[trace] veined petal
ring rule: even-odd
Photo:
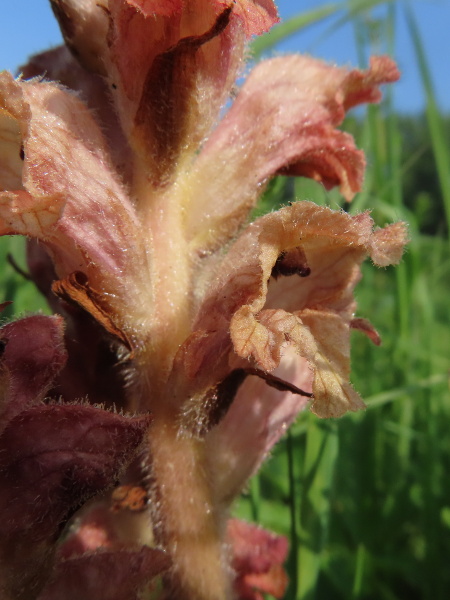
[[[60,46],[45,52],[32,56],[26,64],[20,67],[19,71],[24,79],[41,78],[62,84],[65,87],[75,91],[77,95],[95,115],[95,119],[106,139],[109,151],[117,171],[123,180],[128,183],[131,178],[131,151],[119,123],[112,104],[111,94],[103,78],[95,72],[88,71],[75,59],[66,46]]]
[[[314,400],[310,409],[319,417],[339,417],[348,411],[356,411],[366,407],[360,397],[354,390],[349,382],[350,374],[350,326],[346,319],[334,312],[322,310],[304,310],[299,313],[303,324],[307,327],[310,333],[310,340],[305,345],[303,351],[309,362],[315,366],[315,374],[313,386]]]
[[[20,176],[22,168],[20,152],[20,142],[21,138],[19,124],[12,114],[3,108],[0,108],[0,121],[1,125],[0,134],[0,182],[6,187],[18,189],[22,189],[21,178]]]
[[[261,184],[277,173],[307,176],[322,182],[327,188],[339,185],[342,194],[349,200],[360,189],[365,165],[363,153],[356,149],[352,136],[336,129],[345,116],[345,111],[359,103],[380,101],[379,84],[397,80],[398,72],[394,63],[386,57],[372,59],[370,69],[363,71],[338,68],[308,57],[290,56],[264,61],[253,70],[230,110],[204,147],[188,180],[189,199],[187,203],[186,229],[194,247],[201,249],[211,247],[233,235],[244,220],[261,192]]]
[[[217,118],[235,80],[243,55],[245,38],[266,31],[278,20],[276,8],[272,0],[241,0],[237,2],[222,0],[170,0],[114,0],[98,3],[91,0],[52,0],[53,9],[59,20],[66,42],[74,54],[87,69],[106,76],[116,102],[119,117],[134,149],[141,156],[143,169],[155,186],[170,180],[180,161],[193,156],[204,137]]]
[[[17,82],[6,72],[0,76],[0,105],[6,118],[0,121],[0,140],[5,138],[3,124],[6,120],[6,136],[11,137],[11,122],[14,122],[14,145],[21,161],[0,180],[0,234],[22,234],[43,241],[52,258],[59,277],[64,277],[75,271],[83,271],[93,288],[106,293],[105,302],[117,312],[120,307],[131,310],[127,300],[140,302],[137,286],[146,273],[145,240],[132,206],[112,169],[104,139],[91,114],[79,100],[52,84],[33,82]],[[128,251],[133,247],[133,257]]]
[[[322,416],[339,416],[348,410],[359,409],[363,405],[348,383],[349,363],[349,331],[355,308],[353,289],[360,276],[359,265],[366,256],[372,256],[377,262],[382,247],[382,257],[400,260],[398,249],[407,242],[404,224],[386,229],[383,235],[372,231],[373,223],[368,214],[364,213],[354,217],[306,202],[300,202],[274,213],[266,215],[248,227],[232,247],[217,272],[217,278],[200,310],[195,327],[208,333],[217,348],[228,339],[228,324],[234,350],[240,358],[252,360],[259,369],[270,371],[277,367],[285,348],[291,344],[307,360],[314,372],[313,390],[314,398],[313,411]],[[293,251],[300,261],[299,274],[279,278],[279,260]],[[270,277],[275,268],[277,279]]]
[[[235,80],[243,55],[245,38],[268,30],[278,19],[276,9],[272,0],[184,0],[165,2],[158,0],[110,0],[109,5],[111,16],[108,40],[109,48],[106,61],[109,77],[125,129],[131,137],[133,147],[145,158],[145,168],[154,184],[164,183],[169,178],[184,156],[192,157],[204,137],[215,122]]]
[[[255,35],[260,35],[266,32],[275,24],[279,21],[278,12],[273,0],[237,0],[233,9],[239,16],[243,23],[247,37]]]

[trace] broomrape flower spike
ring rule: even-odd
[[[378,343],[378,335],[369,322],[355,316],[354,288],[360,276],[360,263],[368,256],[381,267],[400,261],[406,237],[403,223],[376,230],[368,213],[353,216],[301,201],[249,223],[249,215],[269,178],[279,173],[311,177],[327,187],[338,186],[347,201],[361,188],[365,159],[348,134],[336,129],[351,106],[380,100],[379,84],[396,81],[398,70],[388,57],[373,58],[367,71],[341,69],[301,55],[280,57],[256,65],[220,122],[219,116],[242,69],[246,43],[279,20],[271,0],[50,0],[67,44],[31,58],[17,80],[6,72],[0,74],[0,234],[27,235],[29,272],[56,316],[29,316],[1,328],[0,507],[0,574],[2,599],[42,600],[158,598],[192,600],[259,599],[264,591],[282,598],[287,581],[282,566],[287,550],[286,541],[257,527],[229,519],[230,506],[297,414],[308,406],[320,417],[337,417],[365,406],[349,382],[350,329],[357,328]]]

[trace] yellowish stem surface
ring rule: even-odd
[[[149,432],[149,443],[151,454],[153,489],[152,500],[157,539],[171,555],[174,565],[172,572],[167,581],[169,587],[171,600],[227,600],[231,599],[230,575],[226,553],[223,543],[223,530],[225,523],[225,515],[220,515],[213,503],[205,457],[205,449],[203,441],[179,436],[175,426],[157,418]]]

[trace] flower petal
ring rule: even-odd
[[[327,188],[339,185],[342,193],[349,201],[360,188],[365,164],[363,153],[356,149],[352,136],[336,129],[344,118],[346,110],[362,102],[375,102],[380,99],[379,84],[397,80],[398,72],[394,64],[388,57],[374,58],[368,71],[350,70],[327,65],[310,57],[290,56],[264,61],[255,68],[243,86],[234,104],[202,150],[187,184],[190,199],[187,208],[187,230],[194,246],[199,249],[211,247],[233,235],[255,203],[264,182],[277,173],[307,176],[322,182]]]
[[[350,372],[350,326],[347,320],[334,312],[307,310],[302,310],[300,314],[303,325],[309,330],[310,336],[304,336],[310,338],[303,348],[303,355],[307,357],[309,363],[314,365],[315,373],[313,385],[314,400],[311,406],[312,412],[322,418],[339,417],[349,411],[357,411],[366,407],[360,397],[353,389],[349,382]]]
[[[83,271],[94,288],[106,293],[105,299],[114,312],[132,312],[129,301],[135,300],[140,306],[147,268],[145,252],[145,240],[133,208],[112,169],[104,139],[91,114],[79,100],[51,84],[31,82],[15,82],[7,72],[0,75],[0,103],[15,120],[20,131],[20,142],[24,149],[23,156],[20,187],[9,188],[6,181],[1,180],[0,205],[0,234],[24,234],[43,241],[54,262],[58,276],[63,277],[75,271]],[[140,281],[143,285],[139,292],[136,287]],[[132,257],[129,252],[130,247],[134,249]]]
[[[243,22],[247,36],[259,35],[269,30],[279,20],[276,7],[272,0],[238,0],[233,3],[233,10],[240,18]],[[179,14],[186,8],[187,0],[128,0],[128,3],[140,10],[147,16],[170,16],[175,14]],[[222,11],[227,5],[231,7],[231,3],[223,0],[200,0],[197,4],[196,12],[200,15],[212,5],[214,6],[216,11]]]
[[[85,68],[93,72],[105,75],[103,59],[105,41],[109,25],[108,14],[108,0],[50,0],[53,11],[58,21],[67,46]]]
[[[272,0],[238,0],[234,5],[233,9],[239,16],[243,22],[247,37],[255,35],[260,35],[268,31],[274,25],[279,22],[279,19],[276,6]]]
[[[400,261],[406,241],[405,231],[405,227],[403,223],[394,223],[384,228],[375,231],[372,240],[371,255],[373,262],[379,266],[387,266],[391,264],[396,264]]]
[[[208,294],[199,312],[194,328],[202,331],[211,338],[205,348],[225,346],[230,332],[234,350],[240,358],[252,360],[259,369],[271,371],[278,365],[285,347],[292,343],[302,357],[306,358],[315,372],[313,388],[314,398],[313,411],[322,416],[338,416],[349,410],[360,408],[362,404],[347,382],[349,370],[349,331],[355,308],[353,290],[360,276],[360,263],[368,254],[378,259],[382,248],[383,256],[400,259],[398,249],[406,243],[406,232],[403,224],[385,229],[383,235],[372,231],[373,223],[367,212],[354,217],[306,202],[300,202],[274,213],[266,215],[248,227],[231,248],[217,272],[217,279],[210,285]],[[298,274],[280,278],[279,257],[293,252],[299,261]],[[275,266],[277,280],[270,277]],[[197,354],[196,360],[199,365],[203,358]],[[309,275],[303,276],[306,263]]]
[[[248,480],[258,469],[274,445],[285,433],[300,411],[307,407],[309,399],[305,396],[297,395],[287,391],[279,391],[269,386],[262,380],[255,377],[249,377],[239,390],[229,410],[221,422],[206,435],[205,441],[210,450],[210,468],[214,492],[218,502],[228,506],[241,492]],[[312,372],[307,363],[291,345],[284,350],[279,367],[273,372],[276,376],[295,385],[303,390],[310,392],[312,388]]]
[[[237,2],[225,2],[221,0],[174,0],[162,2],[155,0],[112,0],[108,3],[82,2],[75,0],[52,0],[52,4],[61,26],[66,42],[85,67],[94,72],[106,75],[118,108],[118,114],[135,150],[143,160],[141,166],[154,185],[159,185],[169,179],[183,157],[190,158],[218,116],[233,84],[243,55],[245,38],[266,31],[278,20],[276,8],[272,0],[241,0]]]
[[[83,68],[70,52],[66,46],[60,46],[45,52],[32,56],[26,64],[20,67],[19,71],[24,79],[39,78],[61,83],[65,87],[75,91],[78,97],[94,112],[96,121],[105,137],[108,144],[108,148],[115,167],[123,180],[128,183],[131,179],[131,170],[130,149],[123,133],[112,105],[111,93],[102,77]]]
[[[282,598],[287,588],[288,580],[282,564],[286,559],[288,551],[288,544],[286,538],[274,534],[252,524],[235,519],[229,519],[227,526],[227,532],[232,545],[233,559],[233,566],[237,574],[235,585],[239,600],[255,600],[262,597],[256,590],[270,594],[278,598]]]
[[[21,157],[21,138],[19,125],[17,121],[11,113],[0,107],[0,182],[2,186],[18,189],[22,188],[20,175],[22,170]]]
[[[59,21],[67,45],[85,68],[108,78],[108,83],[116,98],[119,115],[135,149],[142,154],[147,164],[147,172],[152,174],[153,183],[159,184],[164,178],[170,176],[171,162],[181,154],[191,154],[217,117],[237,74],[243,52],[244,37],[264,32],[278,20],[273,0],[244,0],[234,3],[217,0],[198,0],[194,3],[181,0],[162,1],[154,0],[112,0],[108,3],[76,0],[52,0],[52,7]]]
[[[244,35],[241,22],[230,5],[202,0],[174,4],[114,0],[109,3],[110,16],[109,46],[105,59],[109,80],[123,126],[134,149],[142,159],[141,167],[154,186],[158,186],[173,178],[176,169],[193,156],[205,135],[217,118],[235,79],[243,53]]]
[[[243,54],[245,37],[267,31],[277,20],[277,12],[272,0],[239,0],[233,3],[220,0],[174,0],[167,2],[144,0],[113,0],[108,3],[111,14],[108,57],[106,61],[110,82],[114,84],[119,114],[124,120],[124,127],[133,140],[133,145],[145,158],[147,171],[156,185],[168,178],[182,155],[191,157],[217,118],[235,80]]]

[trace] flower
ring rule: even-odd
[[[112,599],[131,598],[157,574],[164,571],[164,597],[217,600],[231,597],[233,564],[237,594],[260,597],[247,586],[283,589],[250,560],[240,572],[239,552],[227,543],[235,533],[251,541],[256,534],[249,527],[226,527],[230,505],[290,423],[312,398],[311,408],[319,417],[337,416],[364,406],[349,382],[349,329],[360,329],[376,341],[378,335],[368,322],[356,317],[353,293],[365,256],[382,266],[400,261],[406,235],[403,223],[375,231],[369,213],[353,216],[302,201],[247,223],[267,180],[279,173],[312,177],[328,188],[337,185],[348,201],[361,186],[365,160],[349,135],[336,129],[351,106],[380,100],[379,84],[397,80],[398,71],[389,57],[374,58],[368,71],[340,69],[304,56],[278,57],[256,66],[219,122],[220,115],[241,69],[246,41],[278,21],[272,0],[95,0],[51,0],[67,44],[32,58],[17,81],[5,71],[0,78],[0,234],[28,235],[30,273],[60,318],[35,316],[4,327],[2,465],[1,505],[12,507],[5,539],[20,550],[26,544],[25,558],[3,552],[4,597],[72,598],[82,577],[84,598],[94,598],[100,588]],[[43,357],[26,346],[23,331],[46,340]],[[139,491],[139,502],[116,500],[129,489]],[[35,512],[30,506],[33,493],[42,499]],[[26,386],[29,368],[36,384]],[[29,476],[36,463],[42,476]],[[17,465],[10,455],[28,457]]]

